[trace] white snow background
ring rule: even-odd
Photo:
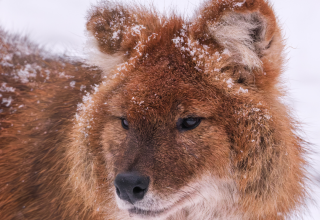
[[[270,0],[273,4],[287,40],[288,61],[286,71],[283,78],[287,85],[288,89],[288,95],[286,102],[292,106],[293,112],[297,119],[303,123],[304,137],[313,144],[312,148],[313,152],[310,156],[310,161],[313,167],[309,169],[313,176],[312,179],[314,183],[309,185],[312,190],[311,194],[313,201],[308,201],[308,209],[300,213],[300,219],[308,219],[320,220],[320,214],[320,167],[320,71],[319,67],[320,61],[320,0]],[[85,21],[86,11],[95,0],[0,0],[0,26],[11,33],[28,35],[31,40],[43,46],[49,50],[54,51],[58,53],[65,52],[72,55],[83,55],[82,49],[86,39],[85,34]],[[135,0],[144,4],[148,4],[152,3],[162,12],[168,11],[173,8],[178,12],[187,15],[191,15],[194,10],[201,2],[201,0]]]

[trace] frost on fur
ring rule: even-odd
[[[270,5],[265,0],[207,0],[191,20],[187,20],[173,13],[169,16],[161,16],[153,10],[138,6],[120,4],[115,1],[103,1],[89,11],[87,26],[89,40],[88,47],[96,49],[90,56],[90,62],[46,55],[25,40],[11,37],[0,30],[0,215],[2,219],[83,219],[98,220],[102,219],[119,220],[144,219],[174,220],[233,219],[249,220],[258,219],[288,219],[303,204],[305,196],[305,143],[297,134],[298,124],[291,118],[288,108],[280,101],[282,93],[279,88],[278,79],[283,67],[283,45],[281,33]],[[121,182],[135,180],[124,186]]]

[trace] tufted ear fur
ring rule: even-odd
[[[238,75],[236,82],[251,82],[265,89],[270,88],[276,84],[277,78],[281,71],[283,60],[283,46],[281,33],[276,21],[276,18],[271,7],[265,0],[215,0],[213,1],[207,1],[201,9],[192,27],[192,31],[193,37],[199,40],[200,42],[213,41],[219,45],[223,50],[228,52],[229,58],[225,68],[231,67],[235,67],[244,69],[243,73]],[[244,75],[245,69],[247,73]]]
[[[142,38],[144,39],[151,34],[160,21],[159,20],[157,14],[152,10],[147,9],[137,5],[123,5],[114,1],[105,0],[100,2],[97,6],[92,7],[87,18],[87,28],[89,35],[89,49],[98,48],[101,53],[95,53],[91,58],[95,64],[101,67],[105,70],[111,68],[136,54],[140,50],[136,48]]]
[[[109,54],[113,54],[120,51],[126,52],[127,54],[131,52],[141,38],[150,35],[160,21],[154,11],[135,5],[129,5],[125,6],[113,1],[102,1],[99,5],[92,8],[89,13],[87,25],[87,29],[89,32],[97,41],[100,51]]]
[[[113,54],[123,48],[121,44],[123,41],[125,29],[131,21],[130,13],[124,6],[117,4],[113,2],[103,2],[97,6],[93,7],[90,12],[88,17],[87,28],[89,32],[97,41],[100,51],[109,54]],[[135,33],[132,37],[137,37]],[[137,28],[137,34],[138,30]]]

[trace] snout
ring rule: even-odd
[[[121,173],[117,175],[115,179],[114,184],[116,188],[116,192],[119,198],[123,200],[127,201],[133,204],[138,201],[143,199],[148,189],[150,181],[150,178],[146,176],[140,175],[139,173],[135,172],[128,172],[124,173]]]

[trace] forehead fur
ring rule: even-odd
[[[160,66],[169,69],[173,65],[179,66],[176,70],[176,74],[186,66],[184,71],[193,75],[210,75],[212,80],[224,81],[227,88],[231,88],[236,82],[260,88],[272,92],[282,67],[283,59],[283,47],[281,34],[276,24],[274,15],[269,5],[263,1],[238,1],[230,0],[226,1],[206,1],[191,20],[186,20],[173,13],[167,17],[160,15],[153,9],[148,9],[141,6],[127,5],[103,0],[98,6],[93,7],[89,14],[87,26],[88,31],[92,35],[97,47],[104,55],[94,58],[99,61],[98,65],[104,68],[106,74],[110,74],[110,69],[114,69],[115,74],[127,75],[142,65],[150,66],[155,65],[154,58],[157,62],[157,70]],[[241,87],[235,85],[234,93],[242,92]]]
[[[191,78],[188,68],[182,65],[181,70],[179,66],[172,65],[168,69],[168,64],[166,58],[165,61],[154,61],[155,63],[148,62],[140,65],[135,71],[131,72],[125,83],[121,87],[120,92],[116,95],[112,96],[112,100],[108,101],[108,105],[113,109],[112,114],[116,115],[122,112],[122,117],[152,118],[161,117],[174,121],[171,117],[186,117],[191,116],[206,117],[210,117],[215,110],[217,101],[215,89],[207,90],[211,86],[206,83],[206,79],[195,74]],[[173,60],[175,64],[180,63]],[[165,62],[165,67],[161,66]]]

